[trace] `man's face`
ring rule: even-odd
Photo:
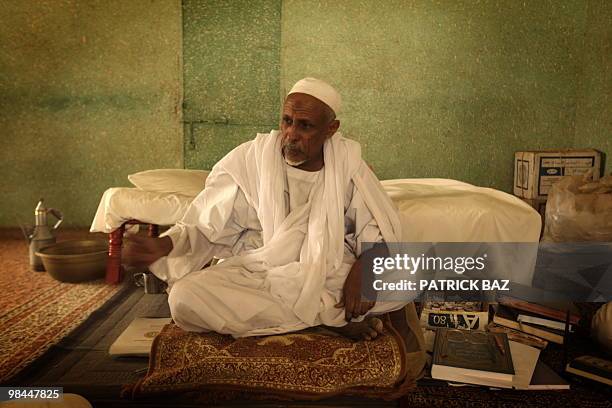
[[[284,104],[281,120],[282,148],[283,155],[289,164],[301,169],[311,171],[319,170],[323,165],[323,147],[325,140],[333,135],[339,127],[339,122],[335,120],[330,108],[317,99],[309,95],[295,92],[287,97]]]

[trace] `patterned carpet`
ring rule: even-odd
[[[414,387],[414,380],[408,377],[405,368],[407,356],[396,331],[386,325],[385,334],[370,342],[354,342],[344,337],[315,329],[273,336],[234,339],[230,336],[213,333],[200,333],[186,332],[172,324],[166,326],[153,342],[148,375],[133,387],[125,387],[125,396],[138,397],[154,395],[165,395],[201,391],[208,394],[219,390],[250,391],[255,395],[260,394],[268,398],[319,399],[336,395],[354,395],[375,398],[396,399]]]
[[[24,368],[74,329],[92,313],[119,291],[120,286],[108,286],[101,280],[89,283],[75,284],[57,282],[45,272],[31,272],[28,263],[28,244],[14,231],[1,231],[0,236],[0,275],[0,331],[0,383],[4,382]],[[74,239],[91,235],[81,231],[66,231],[61,234],[61,239]]]

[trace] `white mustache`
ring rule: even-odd
[[[288,150],[292,152],[293,153],[302,153],[301,149],[295,144],[286,144],[282,147],[284,151]]]

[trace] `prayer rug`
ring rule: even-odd
[[[406,353],[399,335],[389,322],[385,320],[385,333],[372,341],[353,341],[317,328],[293,333],[263,337],[252,337],[235,339],[230,336],[213,333],[201,333],[187,332],[172,324],[166,326],[153,342],[148,374],[137,383],[124,389],[123,395],[134,398],[183,393],[223,394],[233,392],[266,398],[295,399],[317,399],[338,395],[364,396],[374,398],[397,399],[415,385],[414,379],[409,377],[406,370]]]
[[[32,362],[74,329],[120,290],[121,286],[106,285],[103,280],[77,284],[63,283],[55,280],[45,272],[33,272],[29,270],[27,244],[24,240],[12,239],[0,239],[0,254],[2,260],[0,264],[0,331],[0,383],[4,383]]]

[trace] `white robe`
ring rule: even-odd
[[[287,183],[286,166],[281,154],[280,132],[272,131],[237,147],[218,163],[208,177],[205,190],[197,196],[181,221],[165,234],[172,238],[173,248],[170,254],[150,266],[152,273],[169,283],[171,312],[176,323],[186,330],[197,331],[211,330],[236,336],[276,334],[318,325],[340,326],[344,324],[344,310],[333,307],[340,299],[344,282],[351,267],[361,252],[361,242],[397,241],[401,235],[399,219],[393,205],[375,176],[362,160],[359,144],[336,134],[324,144],[324,166],[317,176],[304,176],[312,181],[312,187],[301,185],[299,180]],[[375,306],[372,312],[379,313],[397,309],[404,304],[386,302]],[[297,188],[306,188],[308,196],[305,203],[288,194]],[[202,270],[213,256],[226,259],[221,263]],[[301,170],[290,169],[294,175]]]

